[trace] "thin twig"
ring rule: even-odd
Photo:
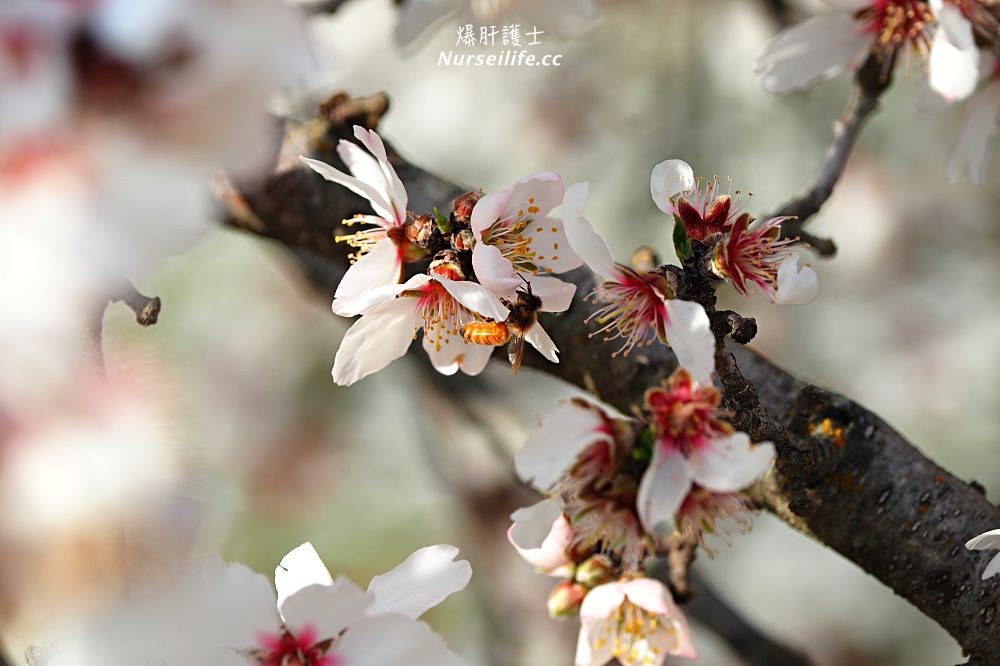
[[[120,292],[108,300],[115,302],[121,302],[128,306],[136,315],[136,321],[140,326],[147,327],[157,323],[162,304],[160,297],[149,297],[141,294],[132,283],[127,283]]]
[[[807,657],[776,641],[751,623],[725,600],[695,571],[692,575],[692,582],[698,592],[685,608],[691,617],[715,631],[749,666],[810,666],[812,662]]]
[[[794,217],[782,225],[782,238],[797,238],[823,256],[832,256],[837,250],[832,240],[818,237],[807,232],[802,229],[812,216],[817,213],[829,198],[844,172],[850,155],[866,120],[879,106],[879,100],[891,82],[891,67],[887,67],[883,58],[873,53],[858,70],[848,106],[843,115],[833,124],[833,137],[818,171],[809,187],[801,194],[788,201],[768,217]]]

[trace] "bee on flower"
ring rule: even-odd
[[[781,33],[763,48],[757,59],[756,67],[766,90],[779,93],[802,89],[819,80],[834,76],[846,68],[859,65],[870,53],[878,58],[886,75],[898,62],[916,59],[926,71],[926,84],[938,95],[950,102],[966,98],[972,93],[978,79],[978,55],[971,18],[979,9],[979,0],[824,0],[839,13],[812,18]]]
[[[789,218],[779,217],[757,222],[745,211],[750,197],[738,191],[721,193],[717,177],[710,180],[695,179],[693,170],[684,160],[670,159],[657,165],[651,173],[651,190],[654,201],[661,211],[673,216],[675,223],[684,229],[686,238],[711,248],[711,269],[717,277],[729,280],[740,294],[745,295],[755,286],[769,296],[773,302],[781,304],[800,304],[810,302],[818,293],[818,279],[812,267],[798,267],[799,255],[794,249],[795,239],[781,239],[781,224]]]

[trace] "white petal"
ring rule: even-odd
[[[408,201],[406,190],[392,165],[389,161],[383,141],[376,131],[354,125],[354,135],[375,157],[387,188],[389,200],[393,207],[397,223],[402,224],[406,217],[406,210]]]
[[[558,353],[558,349],[547,333],[543,328],[540,322],[537,322],[529,328],[525,335],[525,340],[533,346],[537,350],[548,360],[554,363],[559,363]]]
[[[551,277],[529,275],[525,277],[531,285],[532,293],[542,300],[541,312],[562,312],[570,308],[572,301],[577,289],[576,284]]]
[[[530,175],[518,181],[511,186],[510,193],[505,209],[508,214],[513,215],[532,206],[539,209],[537,213],[529,214],[542,217],[547,216],[549,212],[563,201],[564,191],[562,180],[558,174],[553,172],[543,172]]]
[[[596,232],[588,221],[582,217],[582,211],[588,195],[588,183],[576,183],[567,190],[562,208],[563,222],[566,235],[571,246],[593,272],[606,281],[614,281],[620,273],[615,266],[611,252],[605,240]]]
[[[715,364],[715,338],[711,331],[709,318],[700,304],[689,301],[673,300],[665,300],[666,307],[669,318],[665,331],[667,341],[677,357],[679,363],[700,383],[709,383]]]
[[[482,233],[500,219],[504,212],[510,193],[507,189],[485,195],[475,204],[470,219],[470,224],[477,240],[481,240]]]
[[[540,416],[540,425],[529,433],[522,447],[514,456],[515,468],[520,478],[543,490],[549,490],[576,461],[579,454],[587,447],[599,441],[611,441],[603,420],[596,411],[568,402],[550,413]]]
[[[416,274],[404,283],[385,284],[371,289],[348,299],[335,298],[332,305],[333,312],[339,316],[352,317],[367,313],[371,308],[386,302],[407,291],[420,289],[432,280],[425,274]]]
[[[767,442],[756,445],[751,444],[749,436],[742,432],[735,432],[730,435],[714,440],[709,444],[694,451],[687,460],[690,472],[697,483],[709,490],[720,493],[735,492],[742,490],[756,482],[770,467],[775,457],[775,450],[773,444]]]
[[[1000,553],[989,562],[982,575],[982,580],[985,580],[1000,573]]]
[[[448,16],[460,10],[462,0],[406,0],[399,9],[399,13],[394,34],[397,45],[404,48],[412,45],[417,38],[423,34],[432,26]]]
[[[325,565],[311,543],[306,542],[285,555],[275,570],[275,587],[277,591],[277,600],[279,607],[290,596],[306,587],[313,585],[333,585],[333,579]]]
[[[437,545],[418,550],[404,562],[387,573],[374,577],[369,584],[368,591],[374,594],[375,601],[368,611],[369,615],[396,613],[415,619],[431,608],[439,604],[452,594],[464,589],[471,579],[472,569],[467,561],[453,561],[459,552],[458,548],[448,545]]]
[[[443,660],[450,659],[445,641],[425,624],[397,614],[388,614],[367,618],[355,624],[335,643],[331,650],[335,663],[347,666],[439,666]]]
[[[382,199],[390,205],[390,210],[384,211],[392,213],[385,219],[396,224],[401,224],[403,220],[399,216],[396,210],[392,209],[392,196],[390,192],[390,188],[383,170],[378,160],[356,143],[343,139],[337,145],[337,154],[348,168],[354,177],[371,187],[381,195]]]
[[[562,218],[550,216],[541,216],[534,219],[524,231],[524,235],[531,238],[531,249],[535,256],[533,262],[538,268],[540,273],[563,273],[576,269],[584,263],[582,258],[577,255],[568,239]]]
[[[572,544],[574,537],[573,531],[565,515],[560,514],[557,519],[553,522],[549,532],[539,547],[535,548],[522,548],[513,538],[513,524],[508,531],[508,539],[523,559],[534,567],[552,575],[560,574],[563,567],[572,564],[567,554],[567,550]]]
[[[553,498],[548,498],[528,507],[521,508],[510,514],[513,525],[510,531],[510,537],[519,548],[526,549],[534,549],[542,547],[552,528],[553,524],[563,513],[563,506],[560,500]]]
[[[984,182],[986,167],[988,166],[991,143],[997,131],[997,119],[1000,112],[1000,80],[993,83],[978,93],[970,100],[966,118],[959,140],[954,150],[948,166],[948,177],[955,181],[966,175],[975,183],[980,184]]]
[[[368,200],[377,214],[387,220],[393,220],[395,217],[390,203],[384,194],[374,187],[319,160],[300,156],[301,161],[328,180],[343,186]]]
[[[332,585],[312,585],[301,589],[285,599],[279,608],[282,617],[287,627],[295,634],[307,629],[315,631],[319,641],[337,637],[344,628],[351,627],[362,619],[372,602],[372,595],[363,591],[347,578],[340,578]]]
[[[979,80],[979,53],[974,41],[971,24],[958,8],[949,3],[942,8],[939,18],[940,23],[935,33],[930,55],[928,69],[928,80],[930,88],[950,102],[966,98],[974,91]]]
[[[467,351],[469,346],[459,334],[452,335],[451,331],[441,329],[430,334],[425,330],[423,334],[422,345],[430,360],[433,367],[440,373],[447,376],[455,375],[459,370],[462,358]],[[487,350],[492,351],[490,346]]]
[[[518,287],[524,284],[515,272],[513,264],[505,257],[497,247],[481,242],[477,242],[473,249],[472,262],[475,275],[481,284],[496,295],[512,300]]]
[[[637,500],[637,509],[642,525],[647,532],[654,533],[658,525],[663,524],[673,526],[676,520],[675,516],[692,486],[692,481],[688,468],[687,459],[679,452],[670,450],[664,451],[657,445],[650,466],[644,474],[640,483]]]
[[[1000,529],[995,529],[979,535],[969,540],[965,545],[968,550],[1000,549]]]
[[[872,36],[859,31],[855,20],[850,15],[835,15],[810,19],[784,31],[764,46],[755,63],[755,70],[762,75],[762,83],[765,89],[771,92],[780,93],[804,88],[816,81],[834,76],[844,69],[856,56],[872,42]]]
[[[277,630],[279,620],[273,588],[267,578],[238,563],[225,564],[215,556],[199,566],[197,588],[194,592],[195,600],[191,600],[191,593],[178,589],[172,591],[185,598],[186,603],[178,605],[176,611],[184,615],[177,622],[191,622],[197,636],[188,635],[192,645],[200,641],[203,646],[221,647],[227,649],[239,649],[255,644],[258,635],[262,632],[273,632]],[[172,592],[158,598],[162,603],[164,596],[172,597]]]
[[[458,359],[459,369],[465,374],[471,376],[475,376],[481,373],[487,365],[492,355],[493,348],[491,347],[466,343],[463,355]]]
[[[587,623],[593,621],[611,618],[626,599],[625,588],[624,584],[618,581],[597,586],[588,593],[581,606],[580,613],[581,620]]]
[[[456,281],[438,277],[438,282],[460,303],[470,310],[483,316],[499,321],[504,321],[510,313],[497,296],[480,284],[469,281]]]
[[[348,269],[337,288],[335,295],[335,304],[338,300],[343,306],[362,297],[375,288],[399,283],[402,273],[402,264],[398,249],[392,240],[386,238],[376,243],[372,249]],[[335,313],[339,307],[335,306]]]
[[[670,159],[657,164],[652,170],[650,180],[651,195],[654,202],[661,211],[670,214],[672,210],[671,199],[678,194],[687,193],[695,187],[695,179],[693,170],[688,163],[678,159]]]
[[[601,627],[600,624],[607,624],[611,621],[596,621],[592,623],[581,623],[574,662],[575,666],[604,666],[614,659],[615,644],[613,640],[597,640],[597,646],[595,647],[591,638],[592,633],[604,636],[614,633],[613,627],[607,626]]]
[[[819,293],[818,279],[814,270],[808,266],[798,267],[799,256],[794,254],[785,258],[779,266],[777,277],[777,290],[774,301],[779,304],[806,304],[813,300]]]
[[[373,307],[347,331],[337,352],[332,374],[334,380],[338,385],[348,386],[387,366],[394,360],[404,355],[413,339],[417,298],[402,297],[394,299]]]

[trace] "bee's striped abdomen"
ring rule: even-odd
[[[508,342],[511,336],[510,330],[506,324],[502,322],[473,322],[463,325],[462,330],[463,338],[468,342],[480,345],[489,346],[497,346],[502,345]]]

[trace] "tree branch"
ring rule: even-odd
[[[782,238],[798,238],[809,245],[822,256],[831,256],[836,253],[836,246],[832,240],[818,237],[803,230],[808,221],[828,200],[844,172],[848,159],[866,120],[878,107],[881,96],[890,85],[892,69],[876,54],[872,54],[856,72],[851,97],[847,108],[843,114],[833,125],[833,137],[822,162],[812,182],[804,192],[788,201],[766,218],[789,216],[795,218],[784,223],[782,229]]]
[[[845,398],[799,380],[750,349],[732,343],[728,346],[742,374],[753,385],[763,408],[788,433],[788,446],[779,447],[778,465],[755,489],[755,500],[794,527],[841,553],[936,621],[956,639],[975,664],[986,664],[1000,653],[1000,625],[997,621],[1000,579],[978,580],[991,553],[965,551],[964,541],[1000,524],[1000,509],[989,503],[978,486],[967,484],[933,463],[871,411]],[[245,194],[245,200],[262,226],[250,227],[230,217],[228,223],[280,241],[302,257],[310,275],[328,290],[334,287],[346,263],[346,251],[331,241],[343,218],[368,209],[365,201],[296,166],[279,172],[256,190]],[[610,349],[599,337],[591,337],[582,322],[596,307],[579,297],[565,314],[542,316],[542,323],[561,351],[561,363],[551,364],[532,351],[525,355],[525,363],[587,390],[626,413],[641,405],[644,390],[668,377],[677,365],[671,350],[659,345],[644,348],[628,357],[610,363]],[[289,147],[297,153],[304,147],[318,158],[336,164],[335,140],[349,135],[351,119],[365,116],[372,99],[363,100],[356,115],[350,100],[343,98],[335,114],[327,107],[321,119],[289,129]],[[392,156],[415,210],[429,210],[433,204],[447,211],[454,196],[464,190]],[[582,268],[564,277],[577,284],[580,296],[594,288],[592,276]],[[315,265],[324,263],[334,267],[317,273]]]

